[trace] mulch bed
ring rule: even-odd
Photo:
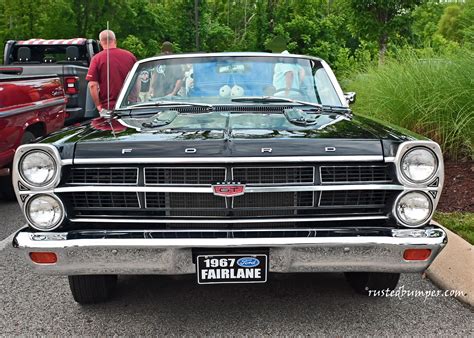
[[[474,162],[445,162],[445,180],[441,197],[437,209],[439,211],[447,212],[460,211],[465,211],[474,212]]]

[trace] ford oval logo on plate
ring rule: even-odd
[[[241,267],[255,267],[259,265],[260,263],[259,259],[251,257],[244,257],[237,260],[237,264]]]

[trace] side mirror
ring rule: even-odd
[[[356,99],[356,92],[346,92],[348,93],[344,93],[344,95],[349,105],[350,104],[355,103]]]

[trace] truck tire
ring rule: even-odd
[[[117,275],[77,275],[75,276],[68,276],[70,288],[72,294],[75,301],[80,304],[87,304],[101,302],[108,300],[112,295],[116,287],[117,281]]]
[[[7,175],[9,176],[4,176],[0,177],[0,192],[2,195],[4,199],[12,201],[16,199],[16,197],[12,183],[12,179],[11,175]],[[36,137],[33,133],[29,131],[25,131],[22,137],[20,145],[21,144],[25,144],[29,143],[35,139]]]
[[[400,277],[400,273],[389,273],[367,272],[346,272],[345,275],[346,279],[355,292],[364,295],[370,295],[370,290],[376,291],[387,290],[394,290],[398,283]]]

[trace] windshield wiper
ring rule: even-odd
[[[233,102],[245,102],[266,103],[270,103],[285,102],[308,106],[316,108],[320,110],[321,110],[323,106],[321,104],[317,103],[309,102],[298,100],[283,97],[269,96],[247,96],[243,97],[239,97],[233,98],[230,100]]]
[[[149,102],[141,103],[137,104],[123,108],[117,109],[114,111],[120,113],[120,112],[136,110],[159,107],[168,106],[172,107],[175,106],[179,106],[200,107],[207,108],[207,111],[211,111],[213,107],[211,104],[191,102],[185,101],[174,101],[162,100],[160,101]]]
[[[348,117],[352,117],[352,111],[350,108],[341,106],[326,105],[322,105],[322,109],[323,111],[327,111],[339,114],[341,114]]]

